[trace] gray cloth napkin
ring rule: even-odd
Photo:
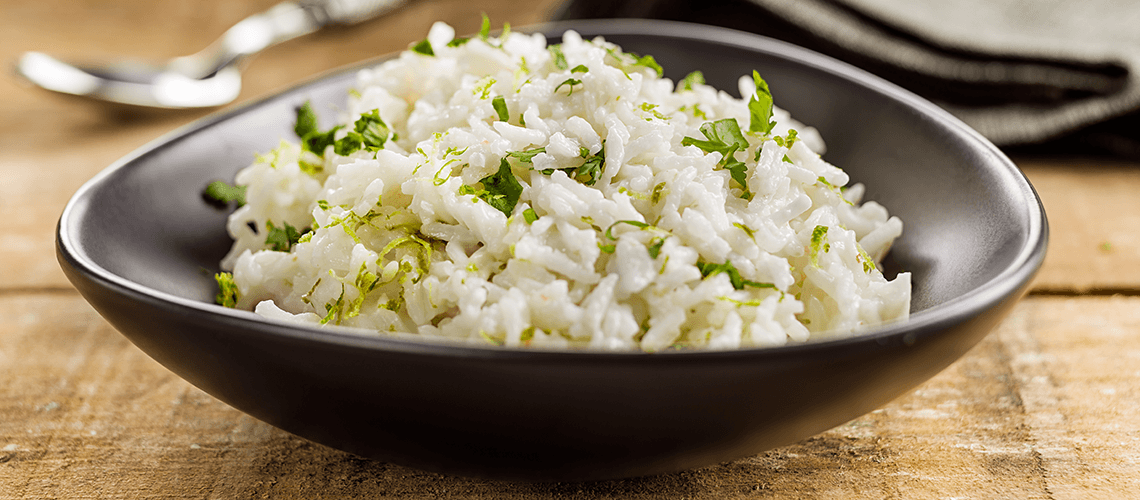
[[[557,16],[562,19],[625,17],[668,19],[716,25],[753,32],[801,45],[862,67],[934,101],[965,121],[1000,146],[1038,145],[1036,151],[1060,148],[1070,151],[1140,157],[1140,0],[652,0],[623,2],[611,0],[570,0]]]

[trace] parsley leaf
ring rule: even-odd
[[[295,124],[294,131],[302,141],[302,149],[323,156],[325,149],[334,142],[334,134],[342,126],[337,126],[325,132],[319,131],[318,120],[308,100],[301,106],[296,108],[297,118]]]
[[[584,148],[581,149],[581,156],[586,159],[582,165],[578,167],[573,178],[588,186],[594,185],[601,175],[604,164],[604,156],[605,152],[604,143],[597,154],[589,155],[588,150]]]
[[[459,194],[471,194],[486,202],[506,216],[510,216],[518,201],[523,189],[512,171],[506,156],[501,161],[499,169],[496,173],[480,179],[483,189],[478,190],[468,185],[461,185]]]
[[[554,88],[554,92],[556,92],[564,85],[569,85],[569,91],[568,95],[572,95],[573,91],[574,85],[578,85],[582,84],[582,81],[577,79],[570,78],[560,83],[560,84]]]
[[[552,55],[554,64],[557,69],[564,70],[569,68],[567,61],[561,49],[561,44],[557,44],[548,46],[548,50]]]
[[[511,151],[507,152],[507,156],[517,158],[520,163],[533,164],[533,157],[540,153],[545,153],[545,148],[540,147],[522,151]]]
[[[425,38],[410,48],[410,50],[416,53],[427,56],[433,56],[435,55],[429,40]]]
[[[751,132],[769,134],[776,123],[772,119],[773,99],[767,83],[761,78],[758,72],[754,70],[753,75],[754,82],[756,86],[756,91],[748,104],[748,108],[750,112],[750,122],[749,129]]]
[[[496,112],[500,121],[507,122],[509,119],[509,114],[505,100],[504,96],[496,96],[492,101],[492,106]]]
[[[231,202],[237,202],[238,207],[245,204],[245,195],[247,187],[231,185],[223,181],[218,180],[212,182],[206,186],[202,193],[203,198],[212,205],[219,208],[224,208]]]
[[[307,101],[296,109],[296,120],[294,130],[296,134],[299,138],[303,138],[309,134],[318,132],[318,122],[315,113],[312,109],[310,101]]]
[[[232,274],[228,272],[220,272],[215,274],[214,278],[219,288],[219,292],[216,294],[215,301],[216,303],[225,307],[232,308],[236,307],[236,303],[239,297],[238,289]]]
[[[289,251],[298,241],[301,237],[300,232],[286,221],[282,227],[278,227],[274,225],[272,221],[267,220],[266,225],[268,230],[268,234],[265,243],[270,245],[270,249],[274,251],[285,252]]]
[[[478,37],[485,42],[488,41],[490,32],[490,20],[486,13],[482,13],[482,23],[481,28]]]
[[[704,278],[721,273],[727,274],[733,287],[737,290],[743,290],[745,286],[776,289],[776,285],[769,283],[761,283],[748,280],[742,278],[739,272],[730,261],[720,264],[713,264],[702,261],[698,261],[696,265]]]
[[[692,91],[694,85],[704,84],[705,80],[702,72],[698,70],[690,73],[682,79],[679,86],[681,90]]]
[[[335,154],[344,156],[363,149],[373,152],[380,150],[388,139],[390,135],[390,130],[380,117],[378,109],[363,114],[354,124],[354,130],[349,132],[345,137],[335,142],[334,149]]]
[[[735,158],[735,153],[748,147],[748,143],[741,132],[738,122],[731,117],[713,122],[707,122],[701,125],[700,130],[707,140],[701,140],[686,136],[682,140],[682,146],[693,145],[708,153],[717,152],[723,154],[718,166],[729,171],[732,179],[738,183],[743,190],[741,197],[745,199],[751,199],[752,195],[749,191],[747,185],[747,169],[745,164]]]
[[[653,56],[649,55],[645,55],[639,57],[631,53],[636,58],[636,62],[632,66],[643,66],[654,70],[659,78],[663,75],[663,69],[655,60]]]
[[[657,259],[660,253],[662,247],[666,239],[662,237],[657,238],[653,239],[647,247],[647,251],[652,259]]]

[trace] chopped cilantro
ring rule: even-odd
[[[580,64],[571,69],[571,73],[585,73],[589,71],[588,67]]]
[[[616,249],[616,245],[612,244],[602,244],[600,241],[598,244],[599,249],[603,252],[613,254]]]
[[[568,95],[572,95],[574,86],[582,84],[582,81],[574,78],[569,78],[562,82],[557,86],[555,87],[554,92],[558,92],[558,91],[562,86],[567,85],[569,86],[569,91]]]
[[[639,56],[635,53],[631,52],[624,52],[609,48],[605,48],[608,54],[618,61],[620,69],[624,72],[628,70],[639,66],[648,68],[653,70],[659,78],[663,75],[663,69],[655,60],[652,55]],[[628,73],[626,75],[628,79]]]
[[[496,96],[492,101],[492,105],[497,114],[500,121],[507,122],[509,119],[509,114],[505,100],[504,96]]]
[[[818,225],[813,229],[811,237],[811,252],[810,256],[811,264],[815,267],[819,267],[818,258],[828,230],[828,226]]]
[[[534,336],[535,330],[535,326],[529,326],[523,330],[520,335],[520,342],[528,342],[532,340]]]
[[[524,210],[523,215],[525,220],[528,225],[533,223],[538,220],[539,217],[533,209],[534,208],[528,208]]]
[[[548,46],[548,51],[552,54],[555,67],[561,70],[565,70],[569,67],[565,57],[561,49],[561,44],[557,44]]]
[[[770,133],[775,124],[772,120],[773,100],[771,93],[767,84],[760,76],[758,72],[754,70],[753,75],[754,82],[756,86],[756,91],[748,104],[751,119],[749,128],[750,132],[766,134]]]
[[[459,47],[465,44],[470,41],[470,38],[455,38],[447,43],[447,47]]]
[[[248,187],[232,185],[220,180],[216,180],[208,184],[202,192],[203,199],[209,203],[219,208],[224,208],[231,202],[236,202],[239,207],[245,204],[245,194]]]
[[[687,75],[681,80],[680,85],[681,90],[689,91],[693,90],[694,85],[704,84],[705,80],[702,71],[693,71]]]
[[[363,149],[372,152],[380,150],[391,135],[390,130],[380,117],[378,108],[363,114],[354,124],[354,129],[343,138],[337,141],[334,146],[334,153],[344,156]]]
[[[745,225],[740,223],[733,223],[733,227],[734,226],[740,229],[746,233],[750,238],[754,239],[754,230],[753,230]]]
[[[604,166],[605,149],[603,143],[602,148],[595,155],[590,155],[588,149],[584,147],[580,148],[580,156],[586,160],[580,166],[558,169],[549,169],[539,171],[546,175],[552,175],[555,170],[560,170],[566,173],[570,178],[589,186],[594,185],[600,177]],[[543,147],[520,152],[509,152],[507,156],[514,156],[524,163],[532,164],[533,155],[546,151]]]
[[[289,251],[298,241],[302,234],[294,227],[287,222],[283,223],[283,227],[278,227],[274,225],[272,221],[267,220],[266,223],[268,234],[264,244],[270,245],[270,249],[274,251],[285,252]]]
[[[480,39],[484,41],[484,42],[488,41],[490,32],[490,20],[486,13],[482,13],[482,23],[481,28],[478,35]]]
[[[626,224],[631,225],[640,229],[644,230],[654,227],[644,222],[633,220],[618,220],[612,224],[608,227],[604,234],[608,238],[612,240],[616,240],[612,233],[613,228],[619,224]]]
[[[601,175],[604,163],[604,144],[597,154],[589,155],[588,150],[582,147],[581,156],[586,160],[582,165],[578,167],[573,178],[581,181],[586,185],[593,186]]]
[[[533,164],[533,157],[540,153],[545,153],[545,148],[540,147],[522,151],[511,151],[507,152],[507,156],[517,158],[522,163]]]
[[[416,53],[427,56],[433,56],[435,55],[431,45],[429,41],[425,38],[411,47],[410,50]]]
[[[658,237],[650,241],[650,243],[647,247],[647,251],[652,259],[657,259],[661,249],[666,239],[662,237]]]
[[[739,272],[730,261],[720,264],[713,264],[702,261],[698,261],[696,265],[704,278],[720,273],[724,273],[728,275],[731,283],[736,290],[743,290],[745,286],[776,289],[776,285],[769,283],[761,283],[748,280],[742,278]]]
[[[310,102],[306,101],[302,106],[296,108],[296,119],[294,131],[301,140],[302,150],[315,153],[319,156],[323,156],[325,149],[335,141],[334,135],[342,126],[337,126],[325,132],[320,131],[316,115],[313,111]]]
[[[682,140],[682,145],[694,145],[707,153],[718,152],[722,153],[722,158],[718,166],[729,171],[733,180],[737,182],[743,190],[741,197],[747,200],[753,198],[747,187],[746,165],[735,158],[735,153],[748,147],[748,143],[741,132],[738,122],[731,117],[713,122],[707,122],[701,125],[700,130],[707,140],[701,140],[686,136]]]
[[[318,132],[318,122],[315,113],[312,109],[310,101],[307,101],[300,106],[296,108],[296,120],[294,130],[296,134],[300,139],[312,133]]]
[[[216,303],[225,307],[232,308],[236,307],[236,303],[239,297],[238,289],[232,274],[228,272],[220,272],[213,275],[218,286],[219,290],[215,298]]]
[[[504,157],[497,172],[480,180],[484,189],[479,189],[466,185],[462,185],[459,190],[459,194],[471,194],[483,200],[509,218],[522,192],[522,188],[512,171],[506,157]]]

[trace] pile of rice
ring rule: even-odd
[[[819,158],[824,146],[817,133],[774,108],[771,131],[755,132],[749,105],[759,86],[751,74],[740,79],[741,100],[706,85],[697,74],[678,84],[661,77],[653,59],[626,53],[612,43],[567,32],[561,44],[548,47],[544,36],[515,33],[456,40],[449,25],[435,24],[424,42],[375,68],[360,72],[338,128],[327,139],[362,145],[355,150],[317,141],[283,142],[236,175],[236,185],[246,186],[245,203],[229,217],[228,230],[235,241],[218,278],[230,303],[271,319],[347,327],[369,334],[406,334],[510,346],[656,351],[673,347],[720,349],[780,345],[848,335],[909,315],[910,274],[887,281],[876,265],[902,231],[902,222],[873,201],[860,204],[862,185],[847,186],[848,174]],[[734,118],[748,144],[730,158],[744,163],[745,187],[734,180],[723,153],[701,149],[713,122]]]

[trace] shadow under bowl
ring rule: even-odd
[[[698,68],[716,88],[736,89],[736,79],[756,69],[767,79],[780,106],[819,130],[829,145],[825,157],[868,187],[865,199],[879,201],[907,224],[890,255],[891,264],[913,273],[912,317],[859,337],[775,348],[714,352],[625,353],[487,348],[358,336],[272,321],[214,305],[213,271],[231,243],[225,231],[226,214],[202,202],[199,190],[212,179],[229,179],[259,151],[266,151],[293,133],[294,107],[309,99],[319,111],[343,104],[356,70],[378,62],[340,70],[268,98],[200,120],[122,159],[81,187],[64,211],[58,226],[57,253],[64,272],[96,310],[143,351],[202,390],[263,421],[313,441],[369,457],[433,471],[491,478],[535,480],[595,480],[672,472],[738,458],[797,441],[862,415],[927,380],[969,350],[1004,316],[1023,293],[1044,258],[1048,230],[1043,209],[1027,179],[995,147],[946,112],[904,90],[853,67],[797,47],[742,32],[682,23],[623,20],[560,23],[536,28],[556,41],[567,28],[616,42],[629,51],[654,55],[674,81]]]

